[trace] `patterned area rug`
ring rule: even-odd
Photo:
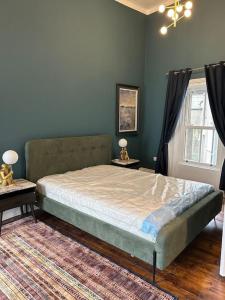
[[[86,299],[93,300],[98,300],[102,299],[113,300],[121,299],[126,300],[170,300],[174,298],[124,269],[111,262],[107,259],[92,251],[41,222],[35,224],[31,218],[27,218],[2,227],[4,228],[0,240],[0,300],[13,299],[14,300],[35,299],[49,299],[82,300]]]

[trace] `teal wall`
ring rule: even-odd
[[[9,0],[5,1],[1,0],[0,5],[0,86],[1,120],[0,143],[0,156],[5,150],[14,149],[20,154],[20,159],[15,168],[16,177],[24,175],[24,144],[27,140],[37,138],[69,136],[106,133],[114,135],[114,144],[117,140],[115,136],[115,86],[117,82],[138,85],[143,87],[144,79],[144,64],[146,17],[117,3],[113,0]],[[140,136],[129,139],[130,152],[132,156],[140,156]]]
[[[167,80],[165,74],[169,70],[187,67],[198,67],[225,59],[225,21],[224,17],[225,7],[225,0],[195,0],[194,15],[190,20],[181,22],[175,30],[170,30],[167,36],[163,37],[159,34],[159,29],[164,23],[165,17],[156,13],[147,17],[117,3],[113,0],[6,0],[0,0],[0,38],[1,42],[0,53],[1,68],[0,77],[1,126],[0,137],[0,156],[7,149],[15,149],[21,157],[15,168],[17,178],[24,175],[24,144],[27,140],[35,138],[55,137],[105,133],[112,134],[114,138],[114,149],[117,149],[115,133],[115,84],[119,82],[141,86],[143,91],[141,120],[142,124],[142,134],[137,137],[129,138],[129,149],[131,156],[142,158],[148,167],[153,165],[152,157],[156,156],[161,132]]]
[[[165,23],[165,16],[162,16],[157,13],[149,16],[147,21],[146,44],[145,84],[144,122],[143,120],[144,132],[142,142],[142,157],[148,165],[153,165],[152,157],[157,155],[157,151],[160,138],[165,101],[167,78],[165,74],[170,70],[188,67],[201,67],[205,64],[217,62],[221,60],[225,60],[225,0],[199,0],[194,2],[194,12],[193,16],[189,21],[185,20],[179,23],[178,27],[174,30],[170,29],[167,36],[161,36],[158,29]],[[201,78],[203,74],[198,74]]]

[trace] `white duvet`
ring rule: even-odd
[[[161,208],[172,200],[181,198],[184,194],[188,194],[192,195],[192,191],[196,192],[199,189],[205,193],[201,197],[212,191],[212,186],[206,184],[163,176],[159,174],[155,174],[108,165],[101,165],[63,174],[53,175],[42,178],[38,182],[38,191],[49,198],[82,212],[118,227],[155,243],[155,237],[150,234],[142,232],[141,228],[144,221],[150,214]]]

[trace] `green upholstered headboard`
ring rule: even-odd
[[[96,136],[92,136],[72,137],[49,139],[32,140],[27,142],[25,146],[26,168],[26,178],[34,183],[39,179],[45,176],[56,174],[64,173],[68,171],[78,170],[87,167],[104,164],[110,164],[112,156],[112,137],[108,135],[100,135]]]

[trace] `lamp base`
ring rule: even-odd
[[[123,147],[120,152],[120,159],[123,161],[128,161],[129,159],[128,151],[127,151],[126,147]]]
[[[0,174],[0,186],[8,186],[13,184],[13,172],[10,165],[4,164],[1,165]]]

